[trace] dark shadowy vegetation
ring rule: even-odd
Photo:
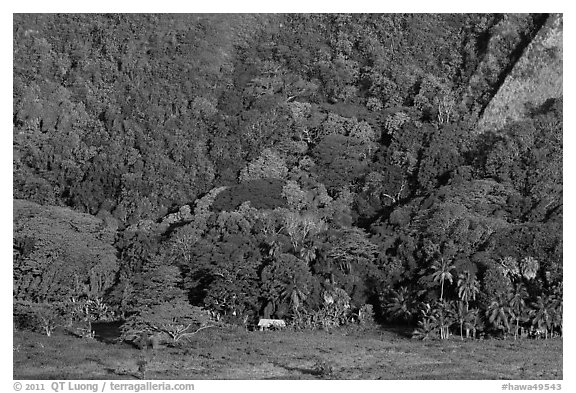
[[[441,14],[343,15],[150,15],[15,14],[14,37],[14,327],[51,334],[61,328],[83,337],[92,336],[92,321],[124,321],[121,338],[138,346],[163,342],[176,347],[202,329],[233,324],[252,329],[261,317],[284,319],[297,331],[386,322],[404,326],[417,338],[549,337],[562,335],[562,132],[562,96],[531,107],[523,118],[480,133],[476,127],[483,112],[524,50],[546,22],[548,15]],[[330,374],[331,366],[322,364],[311,371]]]

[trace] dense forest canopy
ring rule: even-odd
[[[299,326],[347,323],[372,308],[380,320],[414,324],[423,337],[454,328],[513,334],[512,326],[535,326],[548,332],[562,331],[562,94],[553,89],[538,90],[539,79],[515,68],[525,56],[537,57],[541,69],[561,70],[562,50],[543,39],[562,30],[562,16],[544,14],[311,14],[257,15],[159,14],[14,14],[13,168],[14,184],[14,298],[26,305],[83,299],[103,301],[134,330],[151,329],[151,322],[175,315],[190,319],[206,308],[214,318],[242,324],[261,316],[289,319]],[[531,96],[509,94],[516,85]],[[514,107],[514,116],[506,117],[505,106]],[[451,314],[453,326],[443,321]]]

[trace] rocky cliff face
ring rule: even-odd
[[[506,77],[496,93],[490,101],[481,115],[476,129],[478,133],[492,130],[496,130],[502,127],[508,122],[521,120],[526,117],[531,108],[539,106],[548,99],[561,97],[563,93],[563,14],[551,14],[527,47]]]

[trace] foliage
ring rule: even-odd
[[[527,309],[525,300],[528,298],[528,293],[526,287],[521,283],[515,285],[513,290],[509,293],[508,297],[509,313],[511,317],[515,322],[515,326],[514,335],[515,339],[518,337],[520,325],[520,321],[526,322],[527,318]]]
[[[88,322],[113,313],[128,320],[127,329],[181,339],[201,326],[198,306],[228,322],[247,323],[261,315],[288,316],[294,325],[313,328],[341,326],[361,316],[369,305],[382,319],[414,325],[419,338],[447,338],[451,334],[477,337],[477,333],[519,335],[531,328],[562,334],[563,229],[563,101],[557,92],[561,47],[562,17],[546,14],[287,14],[275,15],[14,14],[13,92],[14,300],[50,306],[76,299],[76,320]],[[529,75],[526,65],[537,59],[538,75]],[[549,89],[530,90],[553,76]],[[532,96],[527,105],[513,98]],[[509,103],[510,117],[501,111]]]
[[[271,264],[265,267],[262,271],[262,287],[264,296],[275,304],[285,303],[289,305],[292,314],[298,314],[304,302],[311,291],[312,276],[309,268],[305,262],[289,254],[281,254],[271,262]],[[276,315],[281,318],[284,315]]]
[[[414,299],[414,295],[405,287],[401,287],[396,291],[393,289],[385,302],[385,312],[392,320],[406,321],[411,322],[420,311],[418,308],[419,303]]]
[[[98,218],[75,212],[65,208],[41,206],[31,202],[15,200],[14,205],[14,295],[15,299],[37,302],[65,301],[73,296],[100,297],[113,285],[118,266],[116,251],[112,245],[115,236]]]
[[[16,327],[20,329],[26,329],[41,332],[50,337],[56,328],[63,325],[66,317],[67,305],[64,303],[38,303],[26,301],[18,301],[14,303],[14,322]]]
[[[182,288],[182,278],[180,270],[177,266],[167,264],[165,260],[156,257],[147,264],[141,273],[134,276],[131,280],[131,294],[124,304],[124,311],[128,316],[122,327],[122,336],[124,340],[133,341],[149,334],[166,334],[172,341],[176,342],[192,333],[191,328],[206,323],[209,319],[207,312],[201,311],[199,307],[191,306],[185,292]]]
[[[457,284],[458,290],[458,295],[459,299],[463,301],[467,309],[470,302],[476,300],[476,295],[480,292],[479,283],[474,275],[467,271],[458,275],[458,280]]]
[[[208,238],[198,241],[192,249],[189,260],[181,260],[177,262],[181,267],[183,275],[183,287],[189,291],[191,301],[196,305],[204,306],[221,316],[238,316],[253,312],[260,308],[258,300],[260,289],[258,282],[258,273],[261,263],[261,259],[253,240],[245,235],[238,234],[232,235],[227,234],[220,241],[220,235],[216,238]]]
[[[437,317],[429,304],[424,304],[420,309],[420,316],[417,327],[413,332],[412,337],[422,340],[425,340],[439,337],[438,332],[439,325]]]
[[[364,304],[358,311],[358,322],[362,325],[367,325],[374,324],[375,322],[375,314],[373,306],[370,304]]]
[[[317,310],[305,310],[301,313],[294,314],[291,325],[298,329],[307,329],[312,330],[319,329],[328,330],[342,326],[352,321],[353,316],[350,304],[350,298],[345,291],[339,288],[332,290],[323,292],[323,305]],[[364,315],[363,321],[368,320],[369,315]],[[370,309],[364,308],[365,313]]]
[[[288,170],[283,160],[279,157],[277,153],[269,149],[265,149],[257,160],[249,164],[246,168],[241,171],[239,180],[243,183],[248,180],[266,179],[271,178],[280,179],[284,179],[287,175]]]
[[[453,276],[450,271],[456,267],[448,263],[448,261],[443,258],[439,260],[435,261],[432,265],[432,271],[431,277],[434,283],[440,283],[441,287],[440,300],[441,302],[443,300],[444,288],[444,282],[446,281],[453,282]]]
[[[218,194],[214,201],[213,210],[217,212],[223,210],[231,211],[237,209],[243,202],[250,201],[253,207],[261,209],[272,209],[285,206],[286,202],[282,195],[284,182],[278,179],[258,179],[256,180],[248,180],[241,184],[229,188]]]
[[[194,329],[202,328],[207,326],[210,320],[209,315],[198,307],[192,306],[185,300],[180,299],[170,302],[166,302],[148,307],[140,311],[137,315],[129,317],[122,327],[123,331],[123,339],[132,341],[144,335],[162,334],[167,335],[170,341],[174,343],[189,337],[195,333]]]
[[[492,301],[486,312],[489,321],[495,329],[501,330],[505,334],[510,333],[511,328],[510,324],[511,320],[510,316],[511,314],[511,309],[504,297],[500,297],[497,299]]]

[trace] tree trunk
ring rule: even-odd
[[[444,324],[443,311],[441,311],[440,320],[440,338],[443,339],[444,339]]]
[[[441,295],[440,299],[442,302],[443,298],[443,293],[444,281],[442,278],[441,283]]]

